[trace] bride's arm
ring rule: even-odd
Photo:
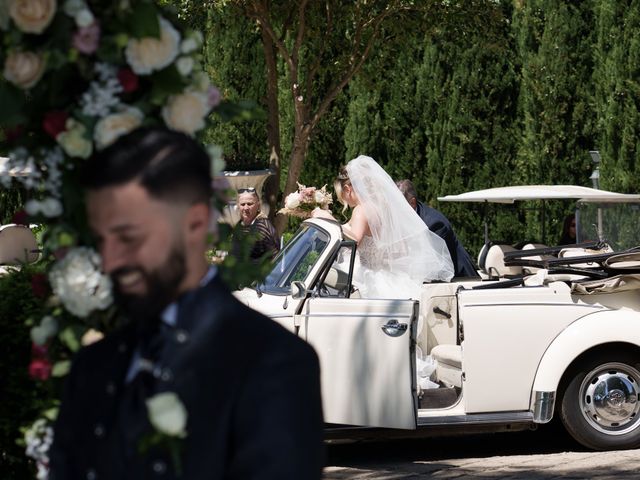
[[[342,228],[345,235],[354,240],[359,244],[365,234],[370,234],[369,225],[362,209],[360,206],[356,206],[353,211],[351,218],[348,223],[344,224]]]

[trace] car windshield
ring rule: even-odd
[[[638,221],[640,213],[640,203],[612,203],[606,204],[578,203],[578,225],[577,238],[579,242],[603,239],[616,251],[637,247],[640,243],[640,222]]]
[[[304,281],[329,242],[329,234],[317,227],[312,225],[304,224],[296,233],[291,240],[275,259],[273,268],[259,288],[266,293],[279,294],[286,294],[290,292],[290,286],[293,281]]]

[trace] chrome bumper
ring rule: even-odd
[[[531,410],[533,414],[533,423],[547,423],[553,418],[555,399],[555,391],[551,392],[547,392],[533,391],[531,399]]]

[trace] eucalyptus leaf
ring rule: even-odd
[[[64,360],[58,362],[54,364],[51,375],[54,377],[62,377],[68,374],[70,370],[71,364],[71,360]]]
[[[80,339],[83,333],[83,328],[79,326],[70,326],[61,331],[59,335],[60,340],[73,352],[75,352],[80,349],[81,345]]]
[[[44,417],[51,421],[55,421],[57,417],[59,409],[58,407],[54,407],[47,409],[43,414]]]

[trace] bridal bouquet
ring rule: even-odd
[[[285,198],[284,207],[277,212],[280,213],[294,216],[305,219],[310,217],[312,212],[315,208],[319,208],[327,210],[332,201],[332,195],[326,189],[326,185],[319,189],[315,187],[307,187],[298,183],[298,191],[291,193]]]

